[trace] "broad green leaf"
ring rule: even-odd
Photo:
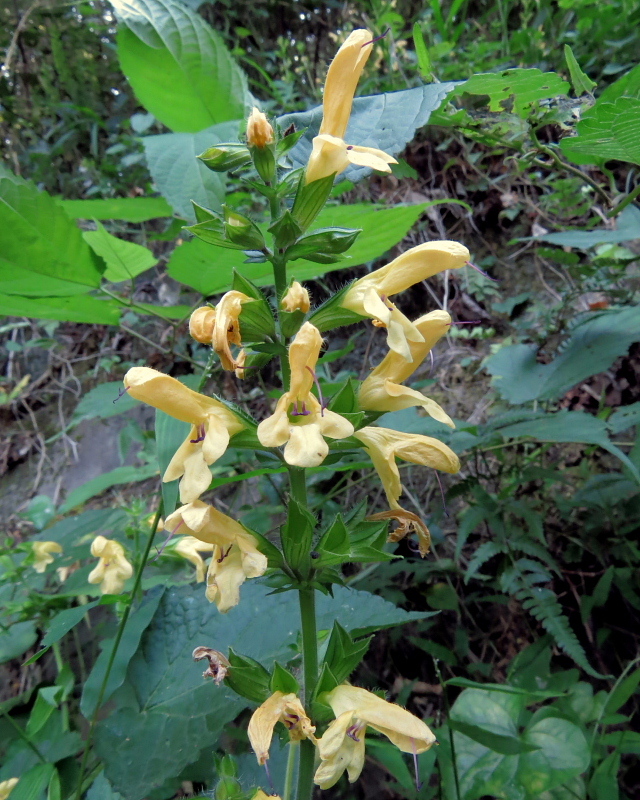
[[[493,385],[504,399],[511,404],[521,404],[536,400],[554,400],[584,379],[608,369],[616,358],[626,354],[631,345],[640,340],[640,307],[628,307],[599,314],[585,315],[573,329],[560,354],[548,364],[537,363],[535,346],[523,344],[504,347],[485,361],[485,367],[493,377]]]
[[[14,302],[20,302],[22,298],[37,298],[68,297],[84,295],[90,290],[87,286],[42,274],[37,274],[25,269],[16,269],[14,265],[3,261],[0,256],[0,294],[16,296]]]
[[[98,605],[99,601],[97,600],[85,604],[61,611],[52,618],[48,624],[46,632],[41,642],[41,647],[46,647],[58,641],[81,621],[90,609]]]
[[[34,644],[37,638],[37,633],[34,622],[28,621],[23,621],[10,625],[4,629],[0,629],[0,664],[7,662],[19,657]]]
[[[623,96],[640,98],[640,63],[609,86],[604,89],[598,100],[604,102],[613,102]]]
[[[162,197],[127,197],[125,198],[91,199],[87,200],[67,200],[56,198],[59,204],[71,219],[120,220],[135,223],[143,222],[152,219],[172,216],[172,209]]]
[[[6,177],[0,179],[0,267],[12,269],[16,273],[31,275],[35,284],[44,275],[88,287],[95,287],[99,285],[104,265],[83,240],[79,229],[50,195],[29,183],[16,183]]]
[[[135,243],[126,241],[110,234],[101,223],[97,222],[97,229],[93,231],[85,231],[82,236],[89,245],[106,263],[107,267],[103,275],[105,280],[115,283],[132,279],[153,266],[158,261],[151,251],[144,247]]]
[[[640,164],[640,98],[622,96],[611,103],[598,101],[592,108],[585,112],[577,127],[577,136],[565,137],[560,143],[560,148],[568,158],[581,164],[607,161],[612,159]]]
[[[221,122],[243,118],[245,110],[246,77],[226,48],[222,39],[202,17],[176,0],[110,0],[121,23],[118,34],[118,52],[121,66],[136,95],[145,108],[168,127],[177,132],[196,132]]]
[[[19,781],[10,794],[17,800],[41,800],[52,776],[55,771],[55,766],[51,763],[38,763],[21,776]]]
[[[100,495],[109,488],[116,485],[141,481],[152,477],[158,473],[156,465],[148,465],[142,466],[120,466],[85,483],[70,492],[65,501],[59,508],[59,513],[65,514],[93,497]]]
[[[166,306],[160,306],[148,303],[142,303],[138,302],[132,309],[135,313],[150,314],[159,315],[170,320],[181,320],[189,316],[193,310],[193,306],[186,305]]]
[[[564,48],[565,59],[570,73],[571,81],[576,97],[580,96],[591,91],[597,84],[586,75],[580,67],[570,46],[565,43]]]
[[[69,297],[62,297],[58,296],[42,298],[33,298],[0,294],[0,304],[1,314],[9,316],[23,316],[36,319],[45,319],[97,324],[118,325],[122,308],[112,300],[101,300],[88,295]],[[39,276],[34,275],[34,280],[39,281]]]
[[[87,793],[87,800],[122,800],[122,796],[118,792],[114,791],[104,774],[104,772],[101,772],[92,784]]]
[[[129,667],[126,686],[113,699],[117,709],[97,728],[97,749],[105,764],[105,774],[115,789],[129,800],[139,800],[197,760],[201,751],[210,752],[220,735],[224,724],[234,719],[248,703],[226,688],[202,679],[202,666],[191,661],[191,653],[196,646],[213,644],[224,653],[231,646],[238,653],[254,658],[270,669],[276,659],[284,664],[292,658],[299,625],[298,599],[295,591],[270,595],[270,589],[254,581],[247,581],[242,587],[240,604],[223,615],[204,598],[204,588],[181,587],[168,589]],[[352,632],[397,624],[422,616],[401,611],[381,597],[337,586],[333,597],[319,596],[317,607],[319,631],[330,630],[336,618]]]
[[[607,419],[607,426],[613,434],[618,434],[633,426],[640,425],[640,401],[630,405],[619,408]]]
[[[443,82],[401,91],[364,97],[355,99],[345,139],[348,144],[378,148],[391,155],[397,155],[414,136],[415,131],[428,123],[431,113],[437,109],[447,95],[457,84],[453,82]],[[306,132],[289,154],[293,168],[305,167],[311,152],[313,138],[318,134],[322,118],[322,107],[318,106],[306,112],[297,112],[281,116],[278,121],[283,130],[293,123],[298,131],[306,127]],[[343,177],[354,182],[360,180],[371,172],[369,168],[352,166],[343,173]]]
[[[302,281],[309,280],[331,271],[358,266],[381,256],[404,238],[428,205],[424,203],[408,206],[397,206],[390,208],[380,208],[370,204],[362,203],[346,206],[327,206],[317,217],[314,228],[338,226],[363,229],[362,233],[348,252],[344,261],[337,264],[322,265],[301,259],[288,265],[288,277]],[[194,288],[206,296],[226,291],[230,288],[235,268],[257,285],[264,286],[273,282],[271,263],[257,264],[243,264],[245,256],[242,252],[213,247],[197,238],[175,249],[168,265],[169,274],[176,280]]]
[[[523,119],[527,118],[532,104],[541,100],[566,95],[570,85],[554,72],[543,73],[538,69],[522,69],[518,68],[496,73],[485,73],[475,74],[455,90],[455,94],[489,95],[489,110],[495,112],[509,110],[505,104],[512,100],[514,112]]]
[[[624,209],[616,219],[617,229],[613,230],[606,228],[601,228],[590,231],[584,231],[578,230],[553,233],[535,237],[534,241],[542,241],[563,246],[573,247],[583,250],[587,250],[600,244],[609,243],[613,244],[640,239],[640,209],[632,205]]]
[[[523,737],[524,742],[539,749],[521,755],[518,771],[518,779],[530,795],[535,796],[561,785],[568,780],[581,774],[588,768],[590,761],[589,747],[584,735],[578,726],[567,720],[553,717],[548,717],[536,722],[525,730]]]
[[[228,122],[219,124],[197,133],[174,133],[143,137],[142,141],[149,170],[158,189],[177,215],[190,222],[196,221],[191,200],[196,201],[199,205],[219,211],[224,200],[225,184],[225,176],[211,171],[196,157],[206,149],[221,141],[236,139],[238,135],[238,122]]]
[[[141,637],[153,619],[164,593],[164,587],[156,587],[146,594],[138,607],[131,613],[124,630],[109,676],[105,693],[102,699],[103,703],[107,702],[112,695],[123,683],[131,660],[138,651]],[[85,682],[80,703],[80,711],[89,720],[95,711],[106,670],[113,649],[114,637],[101,642],[101,652]]]
[[[98,385],[84,394],[74,411],[70,427],[78,425],[82,421],[90,419],[104,419],[124,413],[135,407],[139,406],[139,401],[130,396],[127,392],[121,394],[123,387],[122,381],[109,381]]]

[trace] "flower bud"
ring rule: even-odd
[[[195,340],[203,344],[211,344],[213,336],[216,314],[216,310],[208,306],[197,308],[192,314],[189,323],[189,333]]]
[[[265,114],[254,106],[248,119],[246,132],[247,144],[254,147],[262,148],[274,142],[274,132]]]
[[[298,281],[293,281],[286,294],[282,297],[281,304],[282,309],[287,312],[301,311],[306,314],[310,308],[310,298],[307,289],[301,285]]]

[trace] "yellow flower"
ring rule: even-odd
[[[49,564],[53,563],[54,559],[53,553],[62,553],[62,548],[59,543],[52,541],[36,541],[32,543],[32,548],[34,555],[34,560],[33,567],[37,573],[41,573],[45,572],[46,568]]]
[[[13,789],[19,781],[19,777],[15,777],[0,782],[0,800],[7,800]]]
[[[248,735],[250,743],[260,765],[264,765],[269,757],[269,750],[275,726],[278,721],[282,722],[288,729],[291,741],[299,741],[306,738],[314,739],[315,728],[308,717],[299,699],[293,693],[285,694],[276,690],[253,714],[248,726]]]
[[[323,790],[332,787],[346,769],[350,783],[356,781],[363,769],[365,754],[365,733],[368,726],[383,734],[403,752],[418,754],[428,750],[436,741],[435,736],[424,722],[400,706],[390,703],[363,689],[345,684],[337,687],[322,698],[332,709],[336,718],[317,742],[321,763],[315,774],[314,780]]]
[[[218,303],[215,309],[215,318],[213,327],[212,344],[214,350],[220,357],[223,369],[231,371],[241,367],[240,359],[233,357],[230,347],[231,344],[241,346],[241,336],[239,320],[243,303],[250,302],[254,300],[240,291],[233,290],[226,293]]]
[[[99,559],[99,563],[88,576],[88,582],[92,584],[101,584],[100,590],[104,594],[120,594],[123,590],[125,581],[133,576],[133,568],[125,556],[124,548],[116,541],[107,539],[99,534],[94,540],[91,546],[91,554]]]
[[[262,789],[258,789],[253,796],[251,800],[281,800],[280,795],[271,794],[267,795]]]
[[[254,106],[247,122],[246,136],[248,145],[263,148],[274,142],[274,132],[265,114]]]
[[[301,467],[312,467],[320,465],[328,453],[329,448],[323,437],[338,439],[353,435],[353,425],[343,417],[327,409],[323,409],[319,401],[312,393],[315,375],[314,371],[322,344],[321,333],[308,321],[299,330],[289,349],[289,360],[291,371],[290,389],[278,400],[274,414],[260,423],[257,430],[258,440],[266,447],[277,447],[285,444],[284,457],[288,464]]]
[[[323,97],[323,118],[319,133],[313,140],[313,148],[306,170],[305,180],[307,184],[332,174],[344,171],[351,163],[385,172],[391,172],[389,164],[397,163],[395,159],[379,149],[349,145],[344,140],[349,120],[356,87],[372,48],[372,35],[366,28],[353,31],[339,49],[328,70]]]
[[[180,508],[168,517],[165,524],[167,530],[183,532],[213,546],[212,556],[207,575],[206,597],[211,602],[215,602],[220,612],[224,613],[239,603],[241,586],[247,578],[257,577],[263,574],[267,567],[267,559],[258,549],[255,537],[238,522],[202,501],[197,500]]]
[[[359,404],[363,410],[392,411],[418,406],[423,407],[427,413],[435,419],[453,428],[454,424],[448,415],[437,403],[416,390],[400,385],[412,375],[439,339],[448,332],[451,322],[451,316],[445,311],[437,310],[420,317],[413,324],[423,337],[424,342],[411,342],[409,346],[412,360],[408,361],[392,349],[361,385],[359,392]]]
[[[447,269],[459,269],[468,262],[470,255],[466,247],[456,242],[444,240],[425,243],[410,249],[385,266],[354,282],[348,289],[341,301],[341,306],[364,316],[372,317],[388,330],[387,341],[389,348],[409,362],[413,361],[410,343],[424,343],[424,337],[418,328],[390,302],[389,297],[421,281]]]
[[[205,563],[199,552],[212,552],[214,548],[213,544],[203,542],[192,536],[180,536],[175,545],[174,551],[193,564],[196,568],[196,582],[200,583],[205,580]]]
[[[307,289],[301,285],[298,281],[293,281],[288,290],[282,298],[281,303],[282,309],[287,312],[293,312],[297,310],[307,313],[310,308],[310,298]]]
[[[240,419],[219,401],[193,391],[174,378],[147,367],[136,367],[129,370],[124,378],[124,384],[130,395],[176,418],[192,425],[191,432],[172,458],[162,479],[166,482],[180,478],[180,499],[182,503],[192,502],[208,489],[211,482],[211,474],[208,467],[226,452],[231,436],[240,431],[244,426]]]
[[[400,522],[400,527],[390,535],[390,541],[397,541],[412,530],[418,534],[421,556],[429,552],[430,536],[427,526],[415,515],[402,508],[399,503],[402,488],[396,456],[413,463],[427,466],[450,473],[458,472],[460,468],[459,459],[451,449],[437,439],[417,434],[409,434],[385,428],[368,426],[361,429],[354,434],[364,445],[381,480],[391,511],[371,516],[369,519],[379,519],[394,518]]]
[[[191,314],[189,322],[189,333],[195,340],[203,344],[210,344],[212,343],[216,314],[215,308],[209,306],[205,306],[197,309]]]

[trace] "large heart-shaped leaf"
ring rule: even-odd
[[[226,48],[221,38],[200,15],[176,0],[110,0],[121,24],[118,34],[118,53],[122,69],[138,98],[148,111],[174,131],[196,132],[218,123],[244,117],[246,89],[246,77]]]

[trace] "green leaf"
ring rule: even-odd
[[[538,749],[537,747],[526,743],[518,736],[512,736],[497,734],[466,722],[451,720],[449,722],[449,727],[453,730],[463,734],[496,753],[504,755],[516,755]]]
[[[105,280],[116,283],[134,278],[157,263],[157,259],[150,250],[138,244],[120,239],[108,233],[101,223],[97,222],[97,230],[84,232],[83,237],[89,245],[106,263],[107,267],[103,275]]]
[[[590,231],[575,230],[546,234],[535,237],[535,241],[543,241],[562,246],[577,248],[583,250],[587,250],[601,244],[607,243],[616,244],[640,238],[640,208],[632,205],[624,209],[616,219],[617,229],[601,228]]]
[[[11,792],[12,797],[16,800],[41,800],[55,770],[54,764],[50,763],[38,763],[21,776],[18,783]]]
[[[412,35],[418,66],[421,77],[428,80],[432,79],[432,68],[430,56],[421,29],[420,24],[417,22],[413,24]]]
[[[344,682],[361,662],[369,647],[372,637],[354,641],[347,631],[343,627],[336,619],[329,639],[324,660],[338,684]]]
[[[158,474],[157,466],[148,464],[143,466],[121,466],[107,472],[83,484],[70,492],[65,501],[59,508],[59,513],[65,514],[93,497],[97,496],[113,486],[121,484],[127,484],[144,480]]]
[[[0,630],[0,664],[5,663],[19,657],[34,644],[37,639],[37,633],[34,622],[29,621],[23,621],[14,624]]]
[[[607,420],[607,426],[612,434],[618,434],[633,426],[640,425],[640,401],[630,405],[616,409],[612,415]]]
[[[29,183],[15,183],[9,178],[0,178],[0,270],[10,269],[18,275],[31,278],[36,285],[41,275],[56,278],[85,287],[95,287],[99,286],[104,265],[83,240],[80,230],[50,195]]]
[[[610,694],[606,702],[605,709],[607,714],[614,713],[624,706],[633,694],[637,691],[640,684],[640,669],[636,669],[635,671],[628,675],[616,686]]]
[[[124,413],[139,405],[140,401],[136,400],[127,393],[120,394],[123,388],[122,381],[109,381],[98,385],[84,394],[74,411],[70,426],[73,427],[85,420],[94,419],[104,419]]]
[[[44,637],[41,642],[41,647],[46,647],[58,641],[73,628],[83,619],[90,609],[94,608],[101,601],[98,600],[61,611],[52,618],[49,623]]]
[[[153,219],[172,216],[172,209],[162,197],[134,197],[99,199],[81,200],[67,200],[56,197],[57,202],[71,219],[121,220],[133,223],[137,223]]]
[[[592,108],[585,112],[577,126],[577,136],[565,137],[560,143],[560,147],[566,157],[580,164],[596,163],[613,159],[640,164],[640,98],[622,96],[611,103],[598,101]]]
[[[412,140],[416,130],[426,125],[432,112],[438,108],[444,99],[458,85],[453,82],[443,82],[401,91],[364,97],[355,99],[345,139],[348,144],[377,148],[391,155],[396,155],[402,151],[407,143]],[[294,168],[306,167],[311,151],[313,138],[318,134],[322,117],[322,107],[318,106],[306,112],[297,112],[279,117],[278,122],[283,130],[293,123],[297,130],[306,128],[305,134],[288,154]],[[372,171],[365,167],[350,166],[341,176],[356,183]]]
[[[565,43],[564,48],[565,59],[570,73],[571,81],[576,97],[586,93],[591,93],[591,91],[597,84],[588,77],[581,69],[576,59],[570,46]]]
[[[529,726],[522,735],[525,743],[538,747],[535,751],[524,754],[521,758],[517,776],[527,792],[534,796],[557,787],[586,771],[590,762],[589,746],[580,728],[567,720],[554,717],[548,717]]]
[[[196,218],[191,201],[195,201],[200,205],[220,211],[224,199],[225,189],[225,176],[208,169],[197,157],[206,147],[221,141],[237,136],[238,122],[228,122],[215,125],[197,133],[173,133],[142,137],[147,164],[153,179],[158,189],[177,215],[190,222],[195,222]]]
[[[295,678],[289,671],[285,669],[276,661],[274,667],[269,686],[271,693],[279,691],[285,694],[292,693],[298,695],[300,691],[300,687],[298,682]]]
[[[150,624],[157,610],[164,593],[164,587],[157,587],[146,594],[137,608],[131,613],[126,625],[110,672],[106,690],[102,700],[104,704],[112,695],[123,683],[131,660],[138,651],[142,635]],[[114,637],[101,641],[101,651],[84,685],[80,705],[80,709],[85,718],[90,719],[95,711],[106,670],[113,649]]]
[[[291,659],[299,627],[298,599],[293,591],[273,595],[256,581],[247,581],[241,590],[241,603],[222,616],[205,598],[203,589],[194,592],[192,586],[168,589],[129,666],[126,685],[112,699],[113,713],[101,722],[96,731],[96,744],[99,756],[104,760],[106,776],[114,787],[129,800],[139,800],[197,760],[203,749],[209,754],[227,724],[248,704],[226,687],[203,681],[201,665],[192,663],[191,654],[196,646],[214,643],[221,651],[230,647],[270,668],[276,659],[284,663]],[[337,586],[333,596],[318,596],[317,608],[319,630],[330,630],[337,618],[349,628],[352,636],[418,618],[424,615],[405,612],[378,596]],[[268,621],[265,625],[265,608],[269,608]]]
[[[23,316],[35,319],[41,319],[67,321],[95,324],[118,325],[122,307],[114,301],[98,299],[88,295],[65,297],[60,296],[40,298],[33,298],[0,294],[0,307],[2,315],[13,316]],[[40,278],[34,275],[34,280],[38,281]]]
[[[305,281],[346,266],[351,268],[368,262],[381,256],[404,238],[427,207],[426,203],[409,206],[396,206],[392,208],[381,208],[368,203],[325,207],[316,219],[316,224],[323,227],[342,225],[352,228],[360,228],[363,232],[348,253],[348,258],[340,264],[321,265],[301,259],[288,265],[288,278]],[[170,276],[207,296],[227,291],[231,286],[234,269],[238,270],[246,277],[259,286],[267,285],[273,282],[272,264],[243,264],[243,253],[215,248],[196,239],[175,249],[168,264],[168,271]]]
[[[101,772],[92,784],[87,793],[87,800],[123,800],[121,795],[114,791],[104,774],[104,772]]]
[[[482,73],[473,75],[455,90],[454,95],[472,94],[473,95],[489,95],[489,108],[493,113],[508,110],[505,105],[509,100],[513,99],[513,111],[525,120],[530,112],[530,106],[541,100],[567,94],[570,85],[557,74],[551,72],[543,73],[538,69],[533,69],[510,69],[497,73]]]
[[[174,131],[196,132],[215,124],[244,117],[246,89],[246,77],[226,48],[222,39],[199,14],[175,0],[110,0],[121,24],[118,34],[118,53],[122,69],[140,101],[150,113]]]

